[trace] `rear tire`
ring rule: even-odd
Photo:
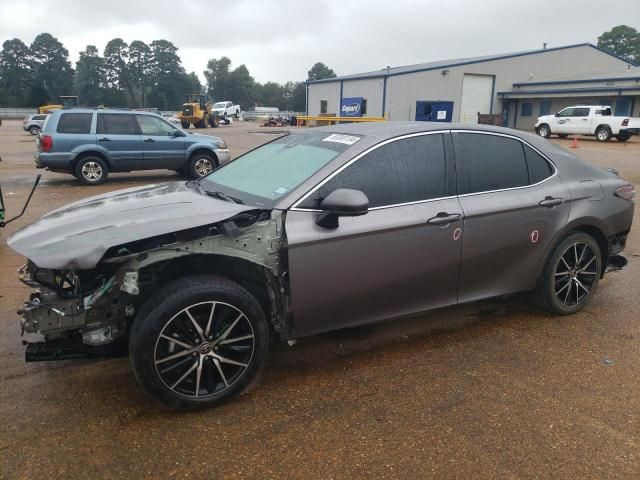
[[[209,125],[213,128],[217,128],[218,126],[218,119],[217,115],[216,115],[212,113],[212,114],[209,115]]]
[[[87,156],[80,159],[77,163],[74,169],[74,176],[82,183],[86,185],[98,185],[106,182],[108,175],[108,166],[101,158],[94,156]]]
[[[170,409],[191,410],[217,406],[239,395],[255,380],[265,362],[268,351],[270,331],[265,314],[258,301],[243,287],[228,279],[210,275],[193,275],[172,282],[161,288],[144,303],[132,326],[129,344],[132,368],[137,380],[148,395]]]
[[[40,132],[40,128],[36,126],[32,126],[29,128],[29,132],[30,134],[35,136],[36,135]]]
[[[543,124],[539,126],[537,131],[538,135],[544,138],[549,138],[551,134],[551,130],[549,126],[547,124]]]
[[[574,232],[556,245],[546,263],[536,288],[532,293],[532,301],[536,306],[549,312],[564,315],[572,314],[582,309],[592,298],[598,286],[602,270],[602,254],[596,240],[591,236],[583,232]]]
[[[240,118],[240,110],[236,110],[235,114],[235,118],[238,119]]]
[[[606,126],[602,126],[597,129],[595,133],[596,139],[600,142],[609,142],[612,136],[611,130]]]

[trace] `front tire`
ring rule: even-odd
[[[538,127],[538,132],[537,130],[538,135],[544,138],[549,138],[551,134],[551,130],[549,126],[547,124],[543,124]]]
[[[129,345],[132,367],[136,378],[147,394],[167,407],[173,409],[197,409],[216,406],[239,395],[253,382],[265,362],[268,350],[270,332],[265,314],[258,301],[240,285],[225,278],[209,275],[194,275],[174,281],[160,289],[143,305],[132,326]]]
[[[602,270],[602,253],[596,240],[591,236],[583,232],[576,232],[569,235],[556,246],[547,261],[532,298],[535,305],[549,312],[564,315],[572,314],[583,308],[592,298],[598,286]]]
[[[217,162],[211,155],[204,153],[200,154],[194,155],[189,164],[189,176],[193,179],[197,179],[205,176],[212,172],[217,166]]]
[[[612,136],[611,130],[607,127],[605,126],[601,126],[596,130],[595,135],[597,140],[601,142],[609,142]]]
[[[93,156],[86,156],[79,160],[74,169],[74,176],[82,183],[86,185],[98,185],[106,182],[108,175],[108,166],[101,158]]]

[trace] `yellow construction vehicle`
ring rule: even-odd
[[[74,108],[78,107],[78,96],[59,96],[60,104],[49,104],[41,106],[37,109],[39,114],[44,114],[49,113],[54,110],[65,108]]]
[[[214,128],[218,127],[219,123],[219,118],[212,110],[212,105],[204,94],[188,94],[180,112],[178,115],[182,128],[187,129],[192,124],[197,128],[205,128],[209,125]]]

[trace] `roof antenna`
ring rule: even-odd
[[[547,48],[547,42],[544,42],[543,45],[543,50],[546,50]]]

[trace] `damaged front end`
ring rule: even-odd
[[[27,361],[51,360],[97,356],[106,356],[119,353],[123,348],[122,342],[114,342],[126,336],[128,322],[134,313],[132,298],[127,299],[129,295],[117,289],[116,273],[113,268],[101,265],[94,270],[82,271],[44,269],[40,268],[31,261],[18,270],[20,280],[35,290],[19,311],[22,333],[43,335],[45,341],[28,343],[25,356]]]
[[[26,343],[26,361],[32,361],[111,356],[126,354],[128,334],[136,314],[154,291],[164,284],[185,275],[200,273],[220,274],[233,279],[249,290],[261,300],[275,330],[286,340],[291,329],[289,324],[288,285],[286,278],[286,259],[281,212],[256,210],[242,213],[217,223],[142,239],[108,248],[100,260],[93,268],[84,270],[42,268],[30,261],[19,269],[20,280],[35,290],[19,311],[23,334],[40,334],[44,340]]]

